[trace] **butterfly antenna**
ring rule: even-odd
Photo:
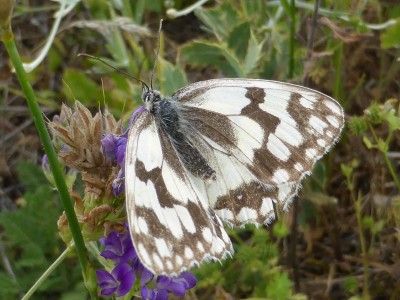
[[[141,83],[144,88],[148,91],[149,91],[149,88],[147,84],[143,81],[121,70],[116,68],[108,63],[102,59],[85,53],[80,53],[76,56],[80,57],[81,56],[89,57],[88,58],[99,61],[104,64],[121,74],[122,74]]]
[[[156,56],[152,72],[150,80],[150,88],[153,89],[153,84],[152,86],[153,80],[153,79],[156,68],[157,63],[160,50],[161,44],[161,35],[162,25],[163,19],[160,19],[159,29],[158,34],[158,44]]]

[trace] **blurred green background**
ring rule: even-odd
[[[27,63],[34,61],[41,53],[44,59],[28,74],[44,114],[50,119],[60,111],[61,103],[72,105],[76,99],[94,111],[108,107],[115,117],[126,122],[134,109],[140,104],[141,86],[136,82],[95,61],[76,56],[80,52],[96,56],[144,81],[149,83],[158,44],[158,29],[160,18],[164,19],[160,40],[160,50],[153,86],[167,96],[177,89],[195,81],[225,77],[261,78],[303,84],[332,96],[340,102],[346,111],[347,127],[338,145],[317,165],[312,175],[303,184],[303,189],[290,211],[269,227],[256,229],[252,226],[228,231],[235,245],[236,255],[222,264],[207,264],[194,271],[199,280],[198,286],[187,295],[187,299],[400,299],[400,196],[399,192],[400,124],[399,110],[400,82],[400,4],[396,1],[322,1],[316,15],[314,1],[289,1],[235,0],[205,1],[194,10],[186,11],[195,1],[152,1],[106,0],[58,1],[19,1],[14,10],[12,25],[19,51]],[[40,170],[41,145],[18,83],[12,71],[4,48],[0,47],[0,251],[2,261],[0,272],[0,299],[19,299],[66,247],[58,237],[56,222],[62,210],[57,197]],[[83,299],[87,297],[76,258],[71,255],[31,299]]]

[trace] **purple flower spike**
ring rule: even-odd
[[[130,265],[126,263],[124,263],[116,266],[111,274],[105,270],[101,270],[95,271],[99,282],[99,286],[101,290],[101,295],[111,295],[116,292],[118,297],[124,295],[130,291],[134,283],[135,279],[135,275],[134,271]]]

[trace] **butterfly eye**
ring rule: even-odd
[[[144,86],[142,86],[142,97],[141,97],[144,102],[147,102],[148,101],[149,93],[150,93],[148,88],[147,88]]]
[[[153,103],[157,102],[161,100],[161,95],[158,91],[149,89],[151,90],[144,90],[142,96],[143,101],[145,102],[149,102]]]
[[[143,91],[142,96],[142,100],[145,102],[149,101],[148,100],[148,92],[147,91]]]

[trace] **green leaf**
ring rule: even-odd
[[[313,192],[317,192],[321,190],[321,187],[325,187],[327,183],[328,178],[327,180],[326,168],[324,164],[322,162],[318,161],[315,165],[313,170],[312,177],[311,185],[312,189]]]
[[[259,61],[261,57],[262,51],[262,43],[258,43],[258,42],[253,32],[251,32],[247,51],[244,63],[244,71],[246,75],[248,75],[256,68]]]
[[[159,57],[158,72],[157,77],[160,78],[160,86],[159,88],[162,93],[167,96],[171,96],[175,91],[187,85],[187,80],[186,75],[183,69],[178,65],[174,65],[167,61]]]
[[[150,11],[161,12],[162,9],[164,4],[164,1],[158,0],[154,1],[146,1],[145,4],[145,8]]]
[[[374,225],[374,221],[373,217],[369,216],[364,216],[362,219],[362,224],[365,229],[371,229]]]
[[[227,41],[229,49],[232,49],[235,53],[239,60],[244,60],[246,55],[249,43],[250,35],[250,24],[249,22],[245,22],[235,27],[234,28],[231,33],[230,33]]]
[[[225,76],[230,77],[243,77],[243,73],[241,67],[237,58],[229,50],[224,48],[222,45],[209,42],[203,41],[201,42],[196,42],[189,44],[185,46],[181,49],[181,54],[183,58],[188,62],[186,63],[196,66],[210,66],[210,65],[222,70]]]
[[[257,249],[254,247],[249,246],[245,245],[241,245],[236,254],[234,255],[236,256],[235,259],[236,259],[244,265],[248,264],[248,263],[253,261],[257,256]]]
[[[56,224],[59,208],[54,200],[54,193],[47,183],[46,186],[39,187],[35,193],[27,193],[24,198],[26,202],[26,206],[14,212],[3,212],[0,216],[0,223],[4,228],[7,241],[13,245],[19,247],[21,252],[18,260],[17,265],[21,267],[33,267],[47,263],[45,256],[46,252],[51,250],[57,247],[57,231]]]
[[[342,173],[346,178],[350,178],[354,170],[354,168],[348,165],[342,163],[341,165],[341,169]]]
[[[375,146],[370,139],[368,137],[364,136],[363,137],[363,141],[365,145],[367,148],[368,149],[376,148],[376,144]]]
[[[400,33],[399,35],[400,29],[400,18],[398,18],[393,26],[388,27],[380,36],[381,40],[381,46],[384,50],[385,49],[396,47],[396,48],[400,46]]]
[[[59,212],[59,208],[54,200],[54,192],[47,183],[46,186],[39,187],[35,192],[25,194],[24,199],[27,205],[16,211],[0,213],[0,224],[4,230],[2,243],[5,244],[10,254],[9,258],[14,261],[14,269],[19,285],[19,293],[27,290],[51,262],[47,259],[54,256],[54,251],[58,249],[59,238],[57,232],[56,222]]]
[[[51,48],[49,51],[47,58],[50,72],[56,72],[57,69],[62,66],[63,60],[63,59],[59,51],[54,50],[54,48]]]
[[[0,225],[3,230],[2,242],[6,247],[8,253],[13,265],[13,269],[17,279],[18,285],[9,292],[14,292],[14,296],[3,298],[0,291],[0,298],[9,299],[16,299],[21,292],[25,292],[54,260],[60,251],[59,246],[60,239],[58,235],[56,223],[60,212],[60,208],[56,199],[56,194],[52,188],[47,184],[37,187],[35,191],[29,192],[24,195],[25,206],[15,211],[2,212],[0,215]],[[61,291],[66,289],[69,284],[73,284],[78,280],[71,280],[71,276],[76,272],[67,271],[65,265],[56,269],[47,280],[39,289],[41,291]],[[37,291],[42,296],[36,295],[31,299],[43,299],[44,295]],[[81,280],[81,276],[77,277]]]
[[[286,225],[283,218],[280,218],[273,226],[273,233],[276,237],[281,238],[283,238],[287,236],[290,232],[289,228]]]
[[[0,272],[0,298],[3,299],[12,299],[18,294],[19,288],[18,283],[16,282],[8,275],[6,273]]]
[[[63,78],[65,85],[63,86],[64,92],[67,96],[72,102],[76,99],[80,100],[83,104],[92,103],[96,103],[102,100],[103,96],[102,89],[92,80],[83,73],[69,68],[67,68],[63,74]]]
[[[227,38],[229,33],[232,29],[236,25],[241,22],[238,12],[232,4],[228,3],[228,1],[224,1],[222,4],[211,9],[197,9],[195,12],[196,17],[209,27],[206,30],[215,35],[219,41],[223,41]]]
[[[291,6],[289,4],[287,0],[280,0],[280,2],[282,6],[288,15],[290,15],[291,10]]]
[[[255,229],[253,233],[252,242],[254,245],[259,245],[257,244],[263,245],[269,242],[269,234],[266,230],[260,229]]]
[[[253,0],[251,1],[241,1],[242,8],[244,13],[247,20],[251,20],[253,29],[254,28],[258,28],[265,25],[265,21],[268,20],[268,11],[271,11],[272,8],[270,7],[267,8],[267,2],[264,0]],[[257,16],[256,18],[253,16]]]
[[[357,278],[353,276],[349,276],[347,277],[346,277],[343,283],[343,286],[346,291],[351,292],[356,292],[359,286],[359,283]]]
[[[276,273],[272,279],[267,283],[266,292],[269,298],[274,299],[288,299],[291,295],[292,282],[290,280],[287,274],[285,273]]]
[[[50,186],[49,185],[49,184],[41,168],[40,168],[35,164],[28,162],[20,162],[18,166],[18,171],[19,177],[24,186],[27,191],[34,191],[38,188],[44,185]]]
[[[73,288],[64,293],[60,299],[61,300],[75,300],[88,299],[87,296],[87,291],[83,282],[82,281],[78,283],[77,283]]]
[[[196,277],[197,277],[198,281],[197,288],[201,289],[206,288],[214,288],[216,284],[224,284],[226,279],[225,278],[222,273],[221,264],[217,263],[211,263],[207,264],[203,264],[200,268],[193,270]],[[224,264],[228,263],[226,261],[222,263]]]
[[[387,144],[383,139],[379,138],[378,141],[377,147],[381,152],[385,152],[384,153],[389,151],[389,145],[387,145]]]
[[[390,111],[392,112],[387,113],[382,116],[388,123],[391,130],[395,130],[400,129],[400,118],[395,115],[394,112]]]

